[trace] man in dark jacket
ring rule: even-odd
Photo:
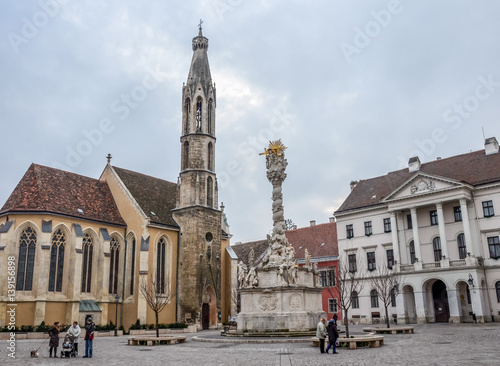
[[[93,344],[95,325],[92,320],[93,320],[90,316],[87,320],[86,328],[86,332],[84,340],[85,340],[85,356],[82,357],[84,358],[92,358],[93,352]]]
[[[331,319],[328,324],[327,329],[329,341],[329,344],[326,349],[326,353],[328,353],[329,349],[332,348],[332,352],[333,354],[337,354],[336,349],[336,342],[339,337],[339,336],[336,324],[334,319]]]
[[[57,349],[59,345],[59,340],[60,324],[59,322],[55,322],[53,326],[49,331],[48,333],[50,338],[49,345],[49,357],[53,358],[52,357],[52,351],[54,351],[54,357],[57,358]]]

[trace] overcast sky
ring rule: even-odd
[[[0,6],[0,69],[1,151],[0,202],[2,206],[32,162],[98,178],[105,167],[107,153],[113,154],[112,165],[176,182],[180,168],[181,94],[192,56],[191,41],[198,32],[198,22],[203,18],[203,33],[209,40],[209,61],[217,92],[216,125],[216,168],[219,184],[219,201],[224,203],[234,242],[261,239],[272,229],[271,206],[271,184],[266,180],[265,158],[258,155],[270,141],[280,137],[286,146],[287,178],[283,187],[285,215],[300,227],[308,226],[310,220],[325,223],[348,195],[350,181],[378,176],[405,167],[409,157],[417,155],[426,162],[484,148],[483,134],[500,138],[500,1],[295,1],[219,0],[197,1],[107,1],[43,0],[39,1],[3,1]]]

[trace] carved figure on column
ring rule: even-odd
[[[321,287],[321,285],[319,279],[319,272],[317,264],[317,262],[314,262],[312,268],[314,275],[314,286],[317,287]]]
[[[288,271],[288,282],[290,286],[297,286],[298,278],[298,266],[297,264],[293,264],[289,266]]]
[[[285,279],[285,273],[284,269],[285,265],[283,264],[282,263],[279,267],[278,274],[278,286],[285,286],[288,284]]]
[[[258,277],[255,267],[251,267],[246,278],[246,281],[247,287],[257,287],[258,285]]]
[[[247,280],[246,282],[247,274],[247,267],[241,260],[238,265],[238,280],[240,284],[240,287],[243,288],[247,287]]]
[[[273,186],[272,197],[273,228],[272,235],[268,235],[269,255],[265,257],[266,262],[264,266],[279,266],[284,263],[289,261],[290,252],[286,250],[290,245],[285,235],[285,225],[282,190],[282,184],[286,177],[285,170],[288,163],[284,155],[284,151],[286,148],[280,140],[270,141],[269,146],[261,155],[266,155],[266,159],[267,177]]]
[[[305,251],[304,256],[305,260],[305,264],[304,267],[311,268],[311,256],[308,250],[306,248]]]

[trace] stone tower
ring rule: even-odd
[[[181,229],[179,238],[177,280],[177,321],[200,320],[204,329],[217,324],[221,295],[221,212],[218,208],[218,193],[215,169],[215,118],[216,96],[215,85],[212,81],[207,53],[208,39],[203,36],[200,22],[199,33],[192,41],[193,55],[187,81],[183,86],[182,99],[181,166],[177,189],[177,203],[172,215]]]

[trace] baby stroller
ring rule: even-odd
[[[75,346],[74,340],[74,336],[70,334],[67,334],[64,339],[62,346],[61,357],[73,358],[76,357]]]

